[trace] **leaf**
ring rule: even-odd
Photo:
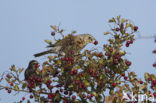
[[[5,79],[9,84],[10,82],[10,78],[5,78]]]
[[[25,89],[27,85],[25,82],[22,86],[22,89]]]
[[[13,66],[9,69],[12,71],[16,72],[16,70],[15,66]]]
[[[27,100],[27,103],[30,103],[30,100]]]
[[[48,56],[49,62],[51,62],[53,58],[52,56]]]
[[[19,75],[24,69],[25,68],[21,68],[17,71],[19,71]]]
[[[86,80],[84,80],[84,84],[87,86],[90,86],[90,83]]]
[[[120,21],[120,17],[122,16],[117,16],[117,20]]]
[[[125,28],[127,28],[131,26],[131,24],[127,23]]]
[[[77,33],[77,31],[75,30],[71,32],[73,33],[71,34]]]
[[[14,88],[15,91],[18,91],[19,89],[18,85],[15,85]]]
[[[52,44],[52,41],[50,40],[45,40],[46,43],[51,44]]]
[[[129,21],[126,19],[122,19],[121,22],[123,23]]]
[[[109,32],[105,32],[104,35],[110,34],[109,33]]]
[[[65,30],[62,29],[58,32],[61,33]]]
[[[55,31],[57,31],[56,25],[52,26],[52,25],[49,26]]]
[[[116,22],[115,19],[116,18],[113,18],[109,20],[109,23]]]

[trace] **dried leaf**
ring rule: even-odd
[[[104,35],[110,34],[109,33],[109,32],[105,32]]]
[[[53,26],[51,25],[49,26],[55,31],[57,31],[57,29],[56,25]]]
[[[17,71],[19,71],[19,75],[24,69],[25,68],[21,68]]]
[[[51,44],[52,44],[52,41],[50,40],[45,40],[46,43]]]
[[[14,88],[15,91],[18,91],[19,89],[18,85],[15,85]]]

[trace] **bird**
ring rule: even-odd
[[[70,34],[66,36],[62,39],[55,42],[57,43],[53,44],[49,44],[51,45],[47,46],[48,48],[51,47],[51,49],[49,49],[49,50],[34,54],[35,57],[39,57],[47,54],[52,53],[58,54],[62,56],[66,56],[71,54],[71,50],[72,52],[73,50],[74,54],[78,54],[86,45],[90,43],[95,43],[93,42],[97,40],[93,37],[93,36],[89,34],[85,34],[75,35]]]
[[[38,63],[39,65],[38,61],[34,60],[31,60],[28,65],[27,69],[26,69],[24,74],[26,82],[27,81],[31,78],[29,77],[37,76],[39,74],[37,73],[38,67]]]

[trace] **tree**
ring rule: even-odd
[[[126,54],[126,50],[123,49],[124,46],[128,47],[132,45],[135,39],[134,38],[135,34],[138,30],[138,27],[130,22],[129,20],[121,18],[122,17],[118,16],[109,20],[109,22],[111,25],[111,30],[104,33],[105,36],[109,36],[108,43],[103,45],[103,50],[101,51],[95,49],[91,50],[85,50],[77,55],[75,55],[72,51],[66,56],[57,55],[53,55],[48,56],[48,60],[43,63],[41,68],[38,64],[35,67],[36,71],[36,75],[30,77],[27,81],[23,80],[20,80],[20,75],[24,69],[22,68],[17,69],[13,64],[7,73],[3,73],[0,80],[0,83],[3,81],[7,82],[10,86],[5,86],[0,84],[0,89],[6,89],[10,94],[12,90],[18,92],[25,92],[30,93],[30,99],[34,99],[37,102],[46,103],[50,102],[51,103],[86,103],[90,102],[95,103],[105,103],[103,102],[112,103],[122,103],[127,102],[132,103],[138,101],[146,101],[151,102],[156,96],[156,75],[154,74],[145,73],[145,79],[144,81],[140,79],[136,76],[135,72],[128,72],[129,68],[131,65],[131,61],[125,58]],[[64,38],[63,29],[58,29],[60,27],[52,26],[51,27],[54,31],[50,34],[55,38],[56,34],[61,34]],[[24,96],[19,102],[26,101]],[[51,40],[46,40],[47,44],[51,44]],[[142,93],[147,98],[142,98],[141,95]],[[73,31],[70,35],[73,35],[77,31]],[[27,98],[27,102],[30,103],[29,98]],[[99,44],[96,40],[94,44]],[[153,66],[156,67],[156,65],[154,62]],[[155,51],[152,52],[156,53]]]

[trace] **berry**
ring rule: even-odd
[[[134,31],[137,31],[138,30],[138,26],[134,26]]]
[[[22,97],[23,102],[25,99],[25,97]]]
[[[11,81],[10,86],[13,86],[13,83]]]
[[[123,76],[125,76],[125,73],[120,74]]]
[[[150,77],[147,79],[150,81],[153,79]]]
[[[30,95],[31,100],[33,97],[33,95]]]
[[[97,45],[98,43],[98,41],[95,41],[94,44]]]
[[[101,57],[104,55],[101,53],[100,52],[98,56]]]
[[[7,78],[11,78],[11,77],[8,73],[6,76]]]
[[[153,96],[156,97],[156,92],[155,93],[154,91]]]
[[[53,103],[51,100],[50,103]]]
[[[77,96],[72,96],[72,99],[75,99],[76,97]]]
[[[92,97],[95,95],[93,94],[89,95]]]
[[[129,43],[132,44],[133,44],[133,40],[130,40]]]
[[[156,63],[155,64],[154,62],[153,67],[156,67]]]
[[[105,72],[108,73],[110,71],[107,69],[105,69]]]
[[[116,85],[116,83],[113,83],[113,87],[117,86]]]
[[[117,31],[118,31],[121,29],[119,28],[114,29]]]
[[[71,52],[72,56],[74,53],[73,49]]]
[[[156,80],[154,80],[151,82],[155,85],[156,84]]]
[[[143,84],[143,81],[140,81],[140,84]]]
[[[51,99],[52,98],[51,94],[48,94],[48,99]]]
[[[81,96],[84,98],[86,98],[86,95],[84,94]]]
[[[37,68],[39,68],[39,65],[37,64],[34,66]]]
[[[12,90],[8,89],[8,93],[11,93],[11,91]]]
[[[153,50],[153,53],[156,53],[156,50]]]
[[[126,76],[123,78],[126,80],[129,78]]]
[[[54,36],[55,36],[55,32],[51,32],[51,35]]]
[[[130,61],[126,61],[126,65],[129,66],[131,65],[131,62]]]
[[[77,74],[77,70],[74,70],[73,73],[76,74]]]
[[[126,43],[126,47],[129,47],[129,45],[130,44]]]

